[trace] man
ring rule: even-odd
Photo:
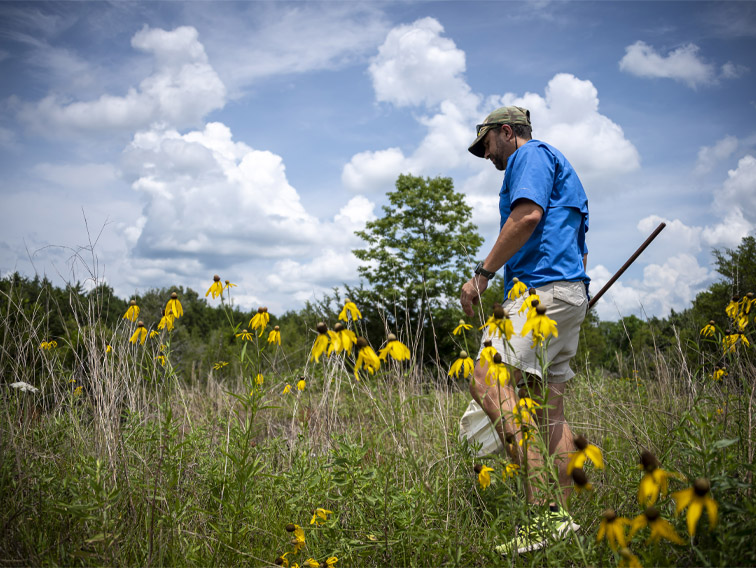
[[[520,310],[529,293],[503,302],[504,311],[512,321],[515,332],[510,341],[487,332],[483,339],[490,342],[513,372],[511,381],[503,386],[496,381],[486,381],[488,365],[478,357],[470,389],[474,400],[482,407],[514,462],[519,464],[526,457],[531,479],[544,476],[543,459],[531,444],[525,444],[527,456],[522,456],[520,442],[523,428],[512,418],[517,406],[516,386],[527,386],[530,396],[546,408],[535,409],[535,421],[539,431],[545,436],[549,452],[558,467],[562,497],[566,499],[571,483],[566,472],[569,452],[575,451],[572,432],[565,420],[563,398],[566,382],[575,375],[568,363],[576,353],[580,326],[587,311],[587,290],[589,279],[586,273],[587,251],[584,235],[588,229],[587,198],[577,174],[562,153],[546,143],[531,139],[530,112],[523,108],[511,106],[494,110],[477,129],[477,137],[468,150],[476,156],[490,160],[498,170],[505,172],[500,198],[501,225],[498,237],[487,257],[475,270],[475,275],[462,287],[460,301],[466,315],[473,316],[473,308],[497,271],[504,267],[505,294],[509,294],[517,278],[538,295],[540,312],[556,322],[557,334],[545,339],[520,335],[530,310]],[[504,555],[541,548],[551,538],[560,538],[579,528],[567,513],[545,495],[536,493],[526,482],[528,500],[533,514],[531,524],[519,530],[515,538],[496,549]]]

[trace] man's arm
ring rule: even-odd
[[[500,232],[494,245],[483,263],[483,268],[492,272],[498,271],[529,239],[542,217],[543,209],[534,202],[526,199],[522,199],[517,201]],[[488,279],[481,275],[476,275],[462,286],[460,301],[464,312],[469,316],[473,315],[473,305],[478,303],[481,295],[486,289],[488,285]]]

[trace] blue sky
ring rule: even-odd
[[[466,152],[476,124],[498,105],[517,104],[530,108],[536,137],[556,145],[575,166],[587,190],[591,211],[589,270],[595,292],[662,219],[669,226],[599,306],[599,316],[607,320],[630,314],[662,315],[687,307],[695,294],[717,278],[711,267],[711,248],[735,247],[756,225],[756,4],[748,2],[385,2],[228,2],[0,3],[0,200],[0,273],[46,274],[56,281],[105,279],[122,298],[153,287],[182,285],[205,291],[215,272],[239,285],[235,300],[247,308],[266,304],[274,314],[297,307],[343,283],[356,284],[358,262],[350,252],[362,243],[353,233],[378,214],[398,173],[451,176],[472,205],[486,253],[497,233],[500,172]],[[95,257],[81,249],[96,241]]]

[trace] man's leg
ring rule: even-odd
[[[507,452],[514,463],[520,466],[523,471],[528,470],[528,478],[525,485],[527,500],[532,503],[538,500],[534,494],[531,481],[535,479],[543,480],[541,466],[543,462],[542,457],[532,444],[526,444],[527,454],[523,453],[519,442],[522,436],[513,420],[513,411],[517,402],[515,390],[512,385],[516,385],[522,376],[520,370],[515,370],[510,381],[503,387],[495,380],[489,386],[484,379],[489,366],[481,361],[477,362],[470,385],[470,391],[473,398],[483,409],[493,424]]]
[[[532,386],[535,399],[550,407],[536,410],[536,420],[542,433],[546,432],[550,456],[554,457],[558,470],[558,480],[562,492],[564,505],[571,491],[572,484],[570,476],[567,474],[568,454],[575,451],[573,434],[564,416],[564,395],[566,383],[552,383],[545,386],[541,381],[536,381]]]

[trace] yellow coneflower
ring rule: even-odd
[[[387,343],[385,347],[379,350],[379,359],[385,361],[389,355],[394,359],[398,361],[409,360],[411,355],[410,351],[406,345],[399,341],[395,335],[392,333],[387,336]]]
[[[710,320],[707,325],[704,326],[700,331],[700,335],[704,337],[712,337],[716,330],[714,321]]]
[[[326,522],[328,519],[327,515],[333,514],[333,511],[322,508],[317,508],[313,511],[313,515],[311,519],[310,524],[320,525]]]
[[[57,343],[54,339],[50,341],[44,341],[40,344],[39,348],[43,350],[49,350],[53,349],[57,347]]]
[[[520,314],[524,312],[528,312],[531,308],[534,301],[538,301],[540,304],[540,298],[537,294],[536,289],[531,286],[528,290],[529,295],[525,299],[522,304],[518,312]]]
[[[503,481],[513,478],[518,475],[519,475],[520,467],[518,464],[512,463],[507,463],[505,467],[502,472],[502,477]]]
[[[513,286],[509,291],[507,297],[511,300],[515,300],[522,296],[528,290],[528,286],[515,277],[512,281],[513,281]]]
[[[286,384],[282,393],[283,395],[291,393],[291,386],[290,384]]]
[[[567,475],[571,474],[573,468],[583,468],[586,459],[590,459],[594,466],[600,469],[604,468],[603,458],[600,449],[596,446],[589,443],[583,435],[579,435],[573,439],[577,451],[569,454],[569,460],[567,468]]]
[[[714,371],[712,375],[712,379],[716,381],[720,381],[723,377],[728,375],[726,367],[721,368],[717,366]]]
[[[256,386],[262,386],[264,382],[264,377],[262,373],[258,373],[256,376],[254,381]]]
[[[218,296],[222,296],[223,292],[223,286],[220,276],[216,274],[213,277],[213,283],[206,292],[205,297],[211,294],[213,299],[217,298]]]
[[[219,370],[228,365],[229,363],[225,361],[219,361],[221,362],[216,362],[213,366],[214,370]]]
[[[338,316],[338,320],[346,322],[349,320],[348,315],[354,321],[362,318],[361,314],[355,303],[348,299],[345,300],[345,304]]]
[[[369,345],[367,341],[364,337],[358,337],[356,341],[356,347],[358,351],[358,357],[354,369],[354,375],[356,380],[359,380],[359,371],[363,368],[367,370],[372,375],[380,368],[380,359]]]
[[[644,450],[641,455],[640,469],[644,470],[644,474],[639,485],[638,492],[638,500],[641,505],[646,506],[653,505],[657,500],[660,493],[665,497],[668,490],[668,480],[670,477],[679,479],[681,475],[660,469],[658,461],[654,454],[647,450]]]
[[[472,324],[467,324],[464,320],[460,319],[458,323],[458,326],[452,331],[453,335],[458,335],[463,333],[463,332],[472,328]]]
[[[309,558],[304,562],[303,566],[305,566],[308,568],[319,568],[321,565],[318,561],[313,558]]]
[[[164,310],[160,321],[157,327],[159,329],[166,329],[169,331],[174,328],[174,318],[172,314],[166,314],[166,310]]]
[[[731,298],[731,300],[726,307],[725,311],[728,317],[733,320],[737,318],[739,311],[739,296],[736,295]]]
[[[523,337],[532,331],[533,341],[533,347],[540,344],[548,337],[552,335],[558,337],[557,325],[555,321],[549,318],[546,314],[546,307],[538,303],[534,316],[527,320],[523,327],[521,334]]]
[[[126,319],[133,322],[137,321],[140,309],[137,305],[136,301],[132,299],[129,304],[129,307],[125,313],[122,319]]]
[[[356,343],[356,334],[351,330],[345,327],[341,322],[337,322],[334,326],[334,332],[337,337],[337,346],[333,346],[335,350],[338,346],[337,352],[345,351],[349,354]],[[332,349],[329,345],[329,351]]]
[[[144,324],[141,320],[137,323],[137,327],[133,334],[128,341],[135,345],[138,340],[142,344],[144,344],[147,337],[147,330],[144,326]]]
[[[299,525],[292,523],[285,526],[287,532],[293,533],[293,538],[291,543],[294,547],[293,553],[295,554],[299,552],[305,545],[305,537],[303,529]]]
[[[466,351],[462,350],[459,354],[459,358],[452,364],[447,376],[452,376],[459,378],[460,373],[462,373],[462,378],[467,378],[473,373],[474,363]]]
[[[518,392],[518,400],[513,410],[514,419],[516,424],[520,426],[523,424],[531,424],[534,422],[535,414],[535,410],[542,407],[536,401],[529,397],[529,391],[525,388],[521,388]]]
[[[723,339],[724,349],[725,353],[734,353],[738,345],[744,345],[745,347],[749,347],[750,343],[747,338],[744,334],[736,333],[732,333],[729,329]]]
[[[494,471],[494,469],[490,467],[480,464],[476,464],[474,469],[478,476],[478,481],[482,490],[486,489],[491,485],[491,481],[490,472]]]
[[[267,342],[273,344],[281,345],[280,326],[274,326],[273,330],[271,330],[267,338]]]
[[[605,538],[612,550],[616,551],[620,548],[626,548],[627,545],[625,531],[625,527],[632,524],[630,520],[624,517],[619,517],[613,509],[608,509],[603,512],[596,540],[598,542]]]
[[[493,362],[493,357],[497,354],[497,350],[492,346],[492,342],[489,340],[485,340],[483,343],[483,348],[480,354],[480,361],[484,362],[490,366]]]
[[[688,506],[687,518],[686,518],[688,531],[691,537],[695,536],[696,526],[705,508],[707,512],[710,526],[712,529],[716,526],[718,519],[718,504],[710,495],[710,482],[704,478],[700,478],[695,480],[692,486],[684,490],[673,493],[672,497],[676,503],[676,510],[675,514],[678,515]]]
[[[620,559],[618,563],[618,568],[643,568],[643,567],[638,558],[631,552],[629,548],[625,547],[619,550]]]
[[[335,566],[339,559],[335,556],[330,556],[326,561],[326,566],[329,568],[333,568],[331,567]]]
[[[298,390],[300,391],[304,391],[306,387],[306,381],[305,377],[301,377],[297,383],[296,385]]]
[[[630,539],[640,530],[649,525],[651,532],[649,541],[657,542],[663,538],[669,541],[680,545],[684,544],[684,540],[677,534],[671,524],[660,516],[660,512],[654,507],[649,507],[632,521],[629,536]]]
[[[254,340],[254,334],[253,334],[246,329],[243,329],[241,332],[236,334],[236,338],[237,336],[243,340],[252,341]]]
[[[252,317],[249,323],[250,329],[255,330],[259,329],[259,336],[262,336],[264,330],[269,322],[270,318],[267,307],[258,307],[257,313]]]
[[[493,337],[506,337],[506,340],[509,341],[514,332],[512,323],[507,312],[500,304],[496,303],[493,307],[493,312],[484,325],[479,328],[481,330],[487,328],[489,334]]]
[[[165,314],[170,315],[177,319],[184,315],[183,308],[176,292],[173,292],[170,297],[165,309]]]
[[[506,364],[502,363],[502,358],[500,354],[496,353],[493,358],[492,362],[489,366],[485,377],[485,381],[490,387],[497,381],[502,388],[510,379],[510,374]]]
[[[228,290],[233,287],[237,287],[237,285],[233,283],[232,284],[229,280],[225,280],[224,290]]]
[[[316,327],[316,330],[318,334],[312,348],[312,351],[310,357],[310,361],[319,362],[321,356],[328,346],[329,338],[327,325],[323,322],[319,322]]]

